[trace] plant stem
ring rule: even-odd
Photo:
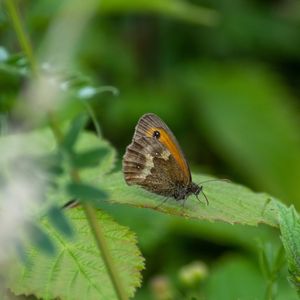
[[[101,138],[101,132],[100,127],[97,120],[96,116],[92,108],[91,108],[90,104],[89,104],[84,101],[82,101],[82,102],[91,118],[92,121],[96,131],[98,137]]]
[[[117,292],[118,298],[123,300],[128,299],[126,294],[123,288],[116,269],[113,264],[113,260],[110,252],[107,245],[104,234],[100,226],[98,226],[97,215],[96,217],[95,209],[90,205],[86,203],[82,204],[85,214],[92,230],[99,249],[101,249],[102,257],[105,263],[107,269],[111,278],[116,292]]]
[[[268,279],[267,286],[265,296],[265,300],[270,300],[274,299],[274,287],[275,281],[270,279],[269,281]]]
[[[107,246],[106,240],[101,228],[97,222],[96,211],[90,204],[85,203],[82,205],[90,227],[95,239],[97,246],[102,257],[115,290],[117,296],[119,300],[127,300],[128,298],[119,278],[118,273],[114,265],[112,257]],[[32,71],[36,76],[38,75],[37,68],[37,64],[33,54],[32,48],[28,38],[25,33],[22,26],[20,16],[18,12],[17,8],[13,0],[6,0],[7,8],[17,35],[19,41],[21,46],[29,61]],[[56,139],[58,145],[61,143],[63,136],[58,123],[54,114],[50,112],[48,112],[50,126]],[[70,173],[72,180],[76,182],[80,182],[80,177],[78,172],[75,168]]]
[[[21,46],[29,61],[31,68],[32,71],[34,75],[37,75],[37,65],[35,60],[34,57],[31,45],[23,27],[21,21],[20,15],[16,5],[15,4],[14,0],[6,0],[7,9],[10,16],[16,33]]]

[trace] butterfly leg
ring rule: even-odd
[[[166,197],[161,203],[154,207],[154,209],[156,209],[160,207],[165,203],[166,203],[169,198],[170,197]]]
[[[189,215],[185,212],[185,205],[187,198],[188,197],[181,199],[182,201],[180,213],[181,216],[186,217]]]

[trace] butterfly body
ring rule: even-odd
[[[198,195],[202,191],[202,187],[192,182],[190,170],[183,153],[175,137],[165,123],[157,116],[149,113],[142,116],[138,122],[135,131],[132,142],[127,148],[123,160],[123,171],[125,180],[128,185],[138,185],[151,192],[167,197],[172,197],[176,200],[184,200],[192,194]]]

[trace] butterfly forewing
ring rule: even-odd
[[[152,113],[149,113],[142,116],[137,124],[133,138],[133,141],[142,137],[152,137],[157,130],[160,134],[160,137],[158,138],[159,142],[163,144],[165,148],[167,148],[179,166],[181,170],[189,181],[191,181],[191,177],[190,170],[184,155],[175,137],[172,132],[168,127],[159,117]]]

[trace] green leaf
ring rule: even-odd
[[[101,156],[102,156],[97,167],[97,169],[93,168],[88,168],[80,170],[80,173],[84,175],[84,176],[89,182],[91,178],[97,177],[97,180],[104,175],[112,171],[115,165],[116,157],[116,150],[105,140],[100,138],[93,133],[83,132],[80,137],[76,146],[75,144],[75,153],[82,153],[96,148],[103,149]],[[104,153],[104,148],[106,149],[106,153]]]
[[[225,257],[217,264],[213,268],[209,277],[206,293],[207,293],[207,299],[214,300],[220,299],[225,300],[239,299],[244,300],[263,299],[264,291],[264,287],[262,277],[258,270],[257,266],[245,258],[241,257],[237,257],[232,255],[232,256]]]
[[[198,24],[209,26],[213,26],[217,24],[219,17],[218,13],[214,10],[196,5],[189,4],[188,2],[180,0],[163,0],[165,1],[157,0],[148,1],[146,0],[132,0],[128,1],[116,0],[110,0],[101,2],[100,11],[102,13],[123,13],[127,12],[148,13],[154,13],[163,14],[186,21]]]
[[[85,126],[87,122],[87,116],[85,115],[79,115],[72,123],[70,127],[63,140],[62,145],[65,149],[72,150],[78,138],[80,133],[83,129]]]
[[[261,245],[259,253],[259,259],[260,265],[264,275],[266,284],[265,299],[275,299],[277,293],[278,287],[277,289],[279,279],[282,272],[281,271],[285,263],[284,252],[283,248],[281,243],[278,248],[270,243],[266,243]]]
[[[97,188],[87,184],[81,183],[69,183],[66,188],[69,194],[72,198],[78,199],[81,201],[102,201],[106,200],[108,196],[107,193]]]
[[[29,226],[29,235],[34,245],[36,245],[36,246],[47,254],[50,255],[54,255],[56,250],[51,240],[44,230],[34,223],[31,223],[27,226]]]
[[[108,275],[87,223],[84,212],[79,208],[75,208],[67,211],[69,221],[74,229],[75,235],[74,239],[70,240],[65,240],[64,236],[58,233],[46,219],[41,222],[44,229],[53,239],[57,250],[54,258],[43,254],[35,248],[31,247],[27,247],[27,254],[31,260],[31,264],[27,267],[20,263],[17,264],[10,275],[9,288],[17,295],[23,294],[28,295],[32,294],[39,298],[45,299],[78,300],[103,299],[108,299],[112,300],[117,299]],[[144,266],[142,257],[136,245],[136,239],[133,233],[126,228],[117,224],[107,215],[98,211],[98,220],[103,229],[105,235],[116,267],[126,290],[128,296],[132,297],[137,287],[140,286],[141,278],[141,271]]]
[[[54,206],[50,208],[47,214],[49,219],[49,220],[56,229],[67,236],[70,237],[74,234],[73,230],[68,221],[66,217],[61,208]]]
[[[256,225],[263,223],[276,227],[278,226],[277,221],[277,208],[275,204],[276,200],[271,200],[269,195],[261,193],[255,193],[249,189],[238,184],[223,182],[210,182],[203,185],[204,191],[209,200],[209,204],[207,207],[203,195],[199,195],[202,203],[199,203],[194,196],[190,196],[186,201],[184,208],[181,201],[175,201],[172,197],[162,204],[165,198],[149,192],[136,186],[127,186],[120,171],[111,175],[106,176],[101,183],[109,193],[111,202],[134,205],[135,206],[155,209],[168,214],[177,215],[193,219],[202,219],[212,221],[221,221],[233,224],[235,223],[251,225]],[[199,183],[212,178],[202,175],[197,175],[193,174],[193,181]]]
[[[63,173],[62,162],[62,156],[58,153],[52,153],[48,155],[44,155],[33,157],[24,157],[24,159],[33,159],[35,163],[41,167],[42,169],[51,174],[56,175],[60,175]]]
[[[108,148],[99,148],[95,149],[92,149],[87,151],[83,153],[75,153],[72,158],[72,164],[74,167],[79,169],[93,167],[97,166],[98,164],[108,152]]]
[[[257,299],[296,300],[298,299],[296,292],[292,289],[284,277],[286,273],[278,273],[279,280],[275,283],[278,285],[275,296],[272,298],[266,296],[264,282],[258,266],[246,257],[240,257],[235,254],[223,256],[218,262],[213,264],[206,288],[206,295],[207,299],[213,300],[217,299],[228,300],[234,299],[249,300]]]
[[[290,279],[299,294],[300,294],[300,218],[293,206],[287,208],[281,205],[278,205],[279,213],[279,226],[280,224],[281,237],[286,254],[289,270],[290,275]]]
[[[265,277],[268,279],[271,278],[272,275],[273,261],[271,261],[274,255],[273,253],[274,251],[274,246],[270,243],[268,243],[264,245],[261,245],[259,254],[260,264],[261,267]]]

